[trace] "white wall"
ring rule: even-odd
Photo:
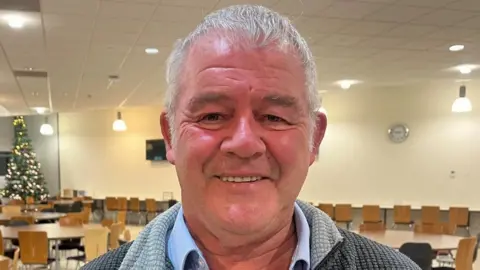
[[[328,93],[323,100],[328,113],[329,124],[319,159],[311,168],[300,198],[311,202],[323,202],[362,204],[372,203],[384,205],[399,203],[409,203],[413,205],[436,204],[443,206],[456,205],[467,205],[475,209],[480,209],[480,203],[477,194],[480,189],[480,166],[476,166],[480,156],[480,108],[475,106],[473,112],[466,114],[454,114],[450,112],[451,105],[457,94],[457,86],[444,84],[439,86],[428,85],[406,89],[384,89],[380,90],[358,89]],[[163,192],[173,191],[175,198],[180,199],[180,191],[174,167],[166,163],[152,163],[145,160],[145,140],[161,138],[158,120],[160,108],[138,108],[125,111],[123,115],[129,130],[124,133],[113,132],[111,126],[115,116],[115,111],[102,111],[60,114],[60,147],[62,188],[86,189],[93,197],[120,196],[156,197],[161,200]],[[411,128],[411,136],[404,144],[389,143],[386,132],[389,126],[399,121],[404,122]],[[480,106],[480,95],[470,86],[467,94],[475,105]],[[450,178],[450,170],[456,170],[456,178]]]

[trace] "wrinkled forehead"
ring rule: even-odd
[[[262,65],[269,65],[275,63],[275,65],[282,66],[288,69],[296,69],[301,71],[301,76],[304,77],[304,68],[301,60],[295,47],[285,41],[279,40],[267,40],[262,37],[253,37],[246,33],[239,32],[217,31],[211,31],[209,33],[197,38],[193,43],[189,49],[185,63],[187,68],[191,67],[195,69],[206,67],[201,65],[216,65],[223,66],[231,63],[253,65],[257,68]]]

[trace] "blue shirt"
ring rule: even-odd
[[[176,270],[205,270],[209,269],[207,264],[200,250],[194,241],[186,225],[183,215],[183,209],[180,208],[173,228],[168,238],[168,257]],[[309,225],[304,214],[298,205],[295,202],[294,209],[294,214],[297,237],[297,244],[289,270],[310,270],[310,230]]]

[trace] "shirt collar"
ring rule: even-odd
[[[176,220],[168,239],[168,257],[172,263],[175,269],[179,269],[184,270],[186,265],[189,265],[193,262],[188,262],[187,259],[192,252],[196,252],[199,256],[200,263],[205,263],[201,252],[192,237],[185,222],[183,215],[183,208],[180,208],[176,218]],[[297,245],[291,262],[290,270],[305,269],[310,269],[310,229],[306,218],[303,212],[296,202],[294,208],[294,214],[297,237]],[[194,262],[195,265],[198,262]]]
[[[295,203],[294,208],[294,212],[295,224],[297,236],[297,246],[293,256],[291,265],[289,270],[295,270],[299,269],[303,270],[306,269],[310,269],[310,228],[306,218],[303,212],[297,203]]]

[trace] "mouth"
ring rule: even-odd
[[[266,179],[266,177],[258,176],[215,176],[223,182],[242,183],[246,183],[259,181],[265,179]]]

